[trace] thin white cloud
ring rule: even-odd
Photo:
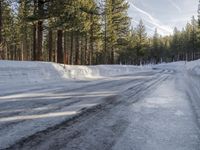
[[[155,28],[148,25],[145,25],[145,27],[152,31],[155,31]],[[137,24],[139,24],[139,21],[133,20],[131,21]]]
[[[129,3],[131,7],[140,13],[146,16],[147,18],[149,18],[144,20],[151,24],[155,26],[156,29],[157,27],[159,32],[160,30],[160,34],[164,35],[168,34],[172,34],[173,33],[173,29],[169,27],[164,25],[157,19],[152,16],[152,15],[145,11],[141,9],[136,6],[129,0]]]
[[[178,10],[179,13],[182,13],[182,9],[172,0],[168,0],[171,5]]]

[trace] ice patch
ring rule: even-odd
[[[175,112],[175,115],[180,116],[184,116],[184,113],[182,111],[178,110]]]

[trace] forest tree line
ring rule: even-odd
[[[200,58],[200,32],[199,28],[200,24],[198,20],[192,17],[191,22],[187,24],[185,28],[180,31],[175,27],[173,35],[163,37],[159,35],[156,28],[153,37],[149,37],[142,21],[142,19],[135,29],[131,28],[131,19],[128,15],[129,3],[125,0],[0,0],[0,59],[5,60],[18,60],[47,61],[67,64],[78,65],[109,64],[138,64],[168,62],[183,60],[194,60]]]

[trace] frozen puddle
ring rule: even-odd
[[[122,136],[113,148],[113,149],[118,150],[180,150],[199,150],[200,147],[199,130],[198,126],[194,117],[193,111],[191,107],[190,101],[185,93],[184,89],[181,89],[183,83],[180,81],[180,77],[173,78],[173,77],[163,83],[154,90],[151,94],[146,96],[146,98],[134,104],[130,108],[129,121],[131,122],[130,125]]]

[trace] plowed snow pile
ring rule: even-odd
[[[85,79],[95,79],[103,77],[109,77],[121,75],[130,74],[144,69],[151,68],[151,67],[128,66],[126,65],[109,65],[87,66],[72,66],[68,65],[64,66],[59,64],[46,62],[30,62],[10,61],[0,61],[0,85],[7,85],[11,84],[17,86],[15,85],[34,84],[52,82],[61,82],[64,80],[71,80],[78,79],[76,80]],[[185,62],[178,62],[166,64],[156,65],[157,68],[161,68],[180,69],[178,70],[183,69],[183,67],[189,71],[191,73],[196,75],[200,75],[200,60],[189,62],[186,65]]]
[[[200,60],[195,60],[197,61],[188,62],[187,65],[187,69],[191,74],[196,75],[200,75]]]
[[[0,61],[0,85],[5,85],[14,84],[12,85],[21,84],[19,85],[26,84],[32,84],[52,82],[62,82],[63,80],[80,79],[91,79],[104,77],[120,75],[129,74],[133,73],[133,72],[141,70],[141,67],[134,66],[112,65],[114,66],[109,65],[91,66],[71,66],[67,65],[65,66],[58,64],[54,63],[42,62],[31,62],[9,61]]]

